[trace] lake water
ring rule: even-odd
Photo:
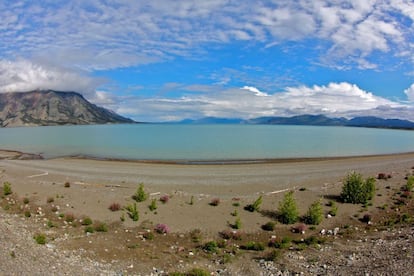
[[[103,158],[136,159],[143,160],[227,160],[310,157],[322,157],[364,155],[414,152],[414,131],[376,129],[343,127],[291,126],[269,125],[196,125],[152,124],[132,124],[128,125],[59,126],[45,127],[0,128],[0,149],[9,149],[32,153],[39,153],[48,158],[63,156],[74,156],[79,155]]]

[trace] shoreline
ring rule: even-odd
[[[58,160],[60,159],[75,160],[106,161],[112,162],[127,163],[148,164],[171,165],[243,165],[266,164],[279,164],[322,161],[330,161],[356,159],[378,158],[389,157],[401,157],[414,155],[414,151],[410,152],[391,153],[381,154],[358,155],[340,156],[312,157],[298,157],[276,158],[269,158],[225,159],[165,159],[136,159],[101,157],[86,155],[58,156],[50,158],[46,158],[40,154],[28,153],[15,150],[5,149],[0,149],[0,160],[8,159],[21,160]]]

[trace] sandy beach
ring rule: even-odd
[[[146,225],[166,224],[177,235],[187,234],[196,229],[202,229],[204,240],[216,238],[218,232],[229,229],[236,217],[232,214],[236,211],[242,223],[242,232],[247,233],[261,233],[261,225],[276,218],[270,214],[277,210],[279,202],[287,191],[293,190],[302,216],[311,203],[319,199],[323,199],[324,213],[330,209],[325,205],[329,199],[340,194],[343,180],[349,172],[356,171],[366,177],[375,177],[381,172],[392,175],[388,181],[377,181],[377,194],[371,207],[367,207],[365,211],[374,211],[388,202],[391,195],[390,188],[396,190],[405,183],[404,177],[411,172],[414,162],[414,153],[375,156],[305,160],[274,160],[266,162],[260,162],[233,164],[211,164],[207,165],[116,161],[73,158],[61,158],[46,160],[19,160],[20,153],[0,151],[0,182],[11,182],[13,192],[20,198],[29,197],[30,202],[45,209],[49,207],[48,198],[53,198],[53,206],[58,206],[61,214],[73,213],[78,219],[87,216],[106,223],[115,229],[132,229]],[[360,205],[340,205],[337,216],[324,220],[313,232],[317,233],[321,229],[359,223],[355,215],[361,209]],[[121,222],[120,217],[125,215],[125,211],[112,212],[108,208],[113,202],[125,206],[134,203],[132,196],[141,182],[149,195],[149,199],[137,204],[140,217],[138,223],[128,218]],[[243,206],[253,202],[259,195],[263,196],[262,213],[252,213],[243,210]],[[64,244],[65,248],[88,247],[82,239],[73,244]],[[290,228],[279,224],[275,230],[278,234],[288,232]],[[152,199],[156,199],[158,209],[150,211],[148,207]],[[158,200],[164,195],[168,195],[170,199],[165,205]],[[220,201],[218,206],[209,205],[214,198]],[[152,260],[142,264],[153,265]],[[170,258],[170,267],[175,260]],[[70,187],[65,187],[65,183],[70,183]],[[105,256],[110,259],[115,257]]]
[[[231,199],[238,198],[245,204],[261,195],[265,195],[264,208],[275,209],[284,191],[306,188],[305,192],[297,193],[299,205],[304,211],[310,203],[319,197],[340,192],[343,178],[352,170],[367,176],[375,176],[380,172],[392,173],[396,175],[404,175],[414,162],[414,153],[364,157],[337,158],[314,160],[288,160],[276,162],[226,165],[194,165],[108,161],[68,158],[61,158],[48,160],[0,160],[1,181],[8,181],[13,184],[13,189],[21,196],[34,197],[39,204],[43,204],[48,196],[64,195],[63,205],[69,204],[71,211],[79,215],[88,215],[104,221],[119,221],[119,214],[108,212],[107,207],[115,201],[123,205],[133,202],[131,198],[140,183],[144,184],[145,188],[152,198],[158,198],[166,193],[173,198],[166,206],[160,206],[157,215],[147,212],[142,217],[157,223],[168,223],[174,231],[186,231],[199,227],[206,230],[217,231],[223,228],[231,210]],[[219,208],[209,208],[208,201],[218,197],[224,204]],[[191,206],[185,204],[193,197],[198,204]],[[71,188],[66,190],[63,186],[65,182],[71,183]],[[251,218],[246,218],[246,227],[251,220],[258,222]],[[10,159],[13,153],[2,153]],[[224,223],[216,223],[221,218]],[[207,208],[209,215],[204,216]],[[143,210],[147,207],[143,204]],[[221,212],[216,214],[217,209]]]

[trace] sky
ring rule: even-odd
[[[414,0],[290,0],[248,0],[244,1],[222,0],[156,0],[148,1],[116,0],[44,0],[34,1],[2,0],[0,6],[0,93],[48,89],[79,92],[92,102],[138,121],[157,122],[207,117],[250,118],[265,116],[291,116],[303,114],[321,114],[333,117],[373,116],[414,120]]]

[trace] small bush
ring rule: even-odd
[[[275,223],[272,221],[267,222],[266,224],[262,225],[262,227],[261,228],[266,231],[273,231],[275,228]]]
[[[286,193],[282,201],[279,205],[278,212],[280,222],[284,224],[292,224],[298,221],[298,216],[299,216],[297,207],[296,202],[293,196],[293,191],[289,191],[291,192]]]
[[[69,222],[73,222],[75,219],[75,218],[74,214],[70,213],[66,213],[68,214],[65,214],[65,221],[69,223]]]
[[[203,269],[199,268],[194,268],[192,269],[183,275],[190,276],[209,276],[210,274],[209,272]]]
[[[219,198],[215,198],[211,200],[209,204],[209,205],[214,206],[218,206],[220,203],[220,199]]]
[[[159,200],[164,204],[166,204],[169,200],[170,199],[169,195],[165,195],[161,196]]]
[[[365,203],[369,200],[374,196],[375,188],[375,178],[368,178],[365,180],[363,180],[362,175],[354,172],[347,176],[344,182],[341,195],[341,199],[346,203],[361,204]]]
[[[406,191],[411,192],[413,190],[414,186],[414,176],[410,176],[407,178],[407,182],[403,188],[405,192]]]
[[[283,249],[288,248],[291,244],[292,241],[291,238],[287,237],[285,237],[281,239],[275,238],[277,239],[271,239],[268,244],[269,247],[273,247],[279,249]]]
[[[90,225],[93,223],[91,218],[87,217],[85,217],[84,219],[83,217],[81,224],[85,226]]]
[[[113,212],[121,210],[121,205],[119,203],[115,203],[115,202],[113,203],[107,208]]]
[[[157,209],[158,208],[157,205],[156,201],[154,198],[151,202],[151,203],[148,207],[150,211],[153,211]]]
[[[135,203],[131,205],[128,205],[126,208],[126,209],[129,217],[134,221],[138,221],[139,219],[139,212],[138,212],[136,203]]]
[[[24,216],[28,218],[31,217],[31,212],[28,210],[27,209],[24,213]]]
[[[166,234],[170,232],[170,228],[165,224],[158,224],[154,227],[156,228],[154,229],[157,233],[162,234]]]
[[[216,241],[210,241],[206,243],[202,246],[202,248],[203,250],[210,253],[216,253],[218,250],[218,245]]]
[[[56,206],[52,206],[51,209],[52,212],[54,213],[58,211],[58,207]]]
[[[361,218],[361,222],[368,223],[370,222],[372,218],[371,219],[371,215],[367,214],[366,214]]]
[[[320,200],[318,200],[311,204],[311,205],[308,210],[306,215],[305,216],[305,222],[308,224],[315,225],[319,225],[321,222],[323,218],[323,213],[322,206]]]
[[[238,212],[239,211],[235,210],[231,213],[231,216],[237,217],[238,216]]]
[[[145,232],[143,235],[143,237],[147,240],[153,240],[154,238],[154,234],[151,232]]]
[[[234,221],[236,222],[230,226],[234,229],[241,229],[242,225],[240,218],[238,218]]]
[[[328,214],[332,216],[336,216],[337,214],[338,207],[337,207],[336,203],[332,201],[331,205],[330,203],[331,210],[329,210]]]
[[[47,226],[48,228],[52,228],[55,227],[54,223],[50,220],[47,221]]]
[[[241,246],[240,248],[246,250],[258,251],[262,251],[266,248],[265,247],[262,243],[258,242],[249,242],[246,244]]]
[[[192,242],[197,243],[201,241],[202,237],[202,233],[200,229],[195,229],[190,232],[190,235]]]
[[[261,196],[259,196],[255,201],[253,204],[246,205],[244,209],[251,212],[258,211],[260,207],[261,203],[262,205],[263,197]]]
[[[136,201],[138,202],[142,202],[146,200],[147,200],[148,196],[148,192],[147,194],[144,189],[144,185],[141,183],[137,189],[136,193],[134,194],[132,198]]]
[[[99,223],[95,225],[95,231],[100,232],[107,232],[108,230],[108,228],[106,224],[104,223]]]
[[[35,240],[37,244],[43,245],[46,244],[46,236],[43,234],[39,234],[41,233],[37,234],[34,237]]]
[[[70,182],[65,182],[64,185],[65,188],[70,188],[71,185]]]
[[[85,233],[94,233],[95,231],[94,227],[90,226],[86,226],[88,227],[85,227]]]
[[[54,197],[48,197],[46,200],[47,203],[53,203],[54,201]]]
[[[24,199],[23,197],[23,202],[24,204],[28,204],[30,202],[29,198],[25,197]]]
[[[6,196],[12,194],[12,190],[11,185],[9,182],[4,182],[3,185],[3,195]]]

